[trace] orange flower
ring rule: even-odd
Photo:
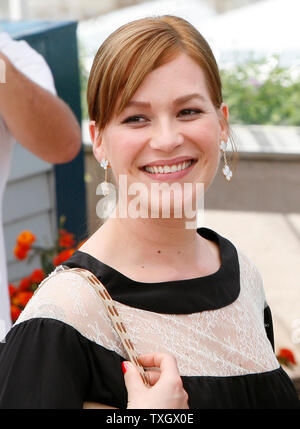
[[[24,308],[31,297],[32,297],[33,293],[32,291],[19,291],[12,299],[12,304],[20,307]]]
[[[75,250],[73,249],[66,249],[61,252],[55,257],[53,259],[53,265],[56,266],[60,265],[61,263],[65,261],[71,257]]]
[[[21,312],[21,309],[18,307],[14,305],[11,305],[10,309],[11,311],[11,316],[12,322],[15,322],[19,316]]]
[[[9,296],[11,297],[17,292],[17,288],[12,284],[9,284]]]
[[[279,355],[278,353],[277,357],[281,362],[286,364],[287,365],[291,364],[296,365],[296,361],[293,353],[291,350],[282,348],[282,349],[279,350]]]
[[[20,245],[16,245],[14,249],[14,254],[17,259],[21,260],[26,259],[29,248],[23,247],[18,246]]]
[[[74,234],[66,232],[65,230],[60,230],[59,246],[63,248],[70,248],[75,245]]]
[[[22,307],[25,307],[28,302],[33,295],[33,292],[31,291],[23,291],[18,293],[19,297],[20,303]]]
[[[41,269],[36,269],[32,272],[31,277],[31,282],[34,283],[39,283],[45,278],[45,274],[43,270]]]
[[[18,291],[12,296],[11,300],[11,304],[17,306],[21,305],[20,304],[19,298],[19,294]]]
[[[17,243],[16,246],[17,247],[23,250],[23,251],[27,251],[31,250],[31,246],[29,244],[25,243]]]
[[[20,291],[24,291],[28,289],[31,285],[31,280],[30,276],[24,278],[20,281],[18,289]]]
[[[16,241],[16,245],[14,249],[14,254],[16,258],[22,260],[26,258],[28,252],[31,248],[32,243],[36,240],[36,238],[34,234],[29,231],[26,230],[21,232],[18,236]]]
[[[36,239],[35,235],[30,231],[26,230],[20,233],[17,238],[17,244],[22,247],[26,246],[26,245],[30,247],[32,244]]]

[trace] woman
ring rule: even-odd
[[[84,268],[92,272],[107,288],[134,344],[142,365],[147,369],[152,387],[145,386],[135,366],[128,362],[122,343],[112,327],[102,302],[87,283],[66,269],[49,279],[33,297],[8,335],[1,354],[0,403],[2,407],[80,408],[86,400],[119,408],[294,408],[300,405],[291,381],[279,364],[274,353],[271,312],[265,300],[261,277],[253,263],[228,240],[211,229],[190,227],[191,212],[174,213],[196,201],[200,192],[196,184],[202,184],[205,192],[213,181],[221,160],[225,162],[224,174],[228,180],[231,176],[226,160],[226,143],[229,137],[228,109],[222,98],[218,68],[209,46],[195,28],[182,19],[170,16],[142,19],[125,25],[111,35],[98,50],[91,70],[88,87],[90,130],[95,158],[105,167],[109,164],[116,181],[126,178],[125,192],[119,195],[116,211],[65,263],[65,268]],[[155,184],[166,185],[168,199],[156,190]],[[140,189],[139,199],[131,189]],[[169,205],[168,216],[164,215],[165,205]]]

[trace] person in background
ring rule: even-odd
[[[16,140],[29,151],[46,162],[58,164],[68,162],[75,158],[81,147],[81,130],[75,116],[66,103],[57,96],[54,81],[49,67],[43,57],[24,41],[15,41],[6,33],[0,33],[0,65],[1,69],[0,92],[0,335],[1,339],[10,328],[11,324],[7,274],[2,218],[2,207],[4,191],[9,173],[13,147]]]

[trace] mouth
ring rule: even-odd
[[[189,169],[193,164],[197,162],[197,159],[192,158],[181,161],[179,161],[181,162],[167,164],[147,165],[143,166],[141,169],[149,174],[155,175],[159,174],[160,175],[170,175]]]

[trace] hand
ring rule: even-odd
[[[124,377],[125,384],[128,392],[128,409],[188,409],[188,395],[184,389],[182,381],[178,371],[176,360],[172,355],[165,353],[154,353],[139,356],[139,361],[144,368],[149,367],[155,367],[160,369],[152,369],[146,371],[150,382],[151,388],[145,386],[141,377],[136,367],[131,362],[125,361],[126,370]]]

